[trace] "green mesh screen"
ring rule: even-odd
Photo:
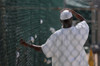
[[[38,45],[42,45],[52,33],[52,30],[57,30],[62,27],[61,26],[59,19],[59,10],[55,9],[58,7],[64,8],[64,1],[60,0],[28,0],[1,0],[0,11],[0,66],[48,66],[46,65],[51,66],[51,64],[46,63],[45,60],[46,59],[44,55],[35,51],[32,49],[24,47],[19,44],[19,41],[22,37],[27,43],[31,43],[30,40],[31,37],[34,37],[35,39],[35,40],[34,44]],[[88,12],[86,11],[83,13],[87,14]],[[90,15],[88,18],[89,19],[91,19]],[[84,12],[78,11],[82,13]],[[84,16],[86,16],[85,14]]]

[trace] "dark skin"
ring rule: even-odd
[[[64,20],[60,20],[62,25],[63,25],[63,28],[70,28],[72,25],[72,18]]]
[[[41,46],[35,45],[31,45],[27,43],[22,39],[20,40],[20,44],[26,46],[24,47],[29,47],[34,49],[35,50],[39,52],[42,52]]]
[[[41,46],[35,45],[31,45],[27,43],[22,39],[20,40],[20,44],[25,46],[28,47],[32,48],[37,51],[40,52],[42,52],[42,50]],[[72,18],[65,20],[60,20],[62,24],[62,27],[65,28],[70,28],[72,25]],[[64,9],[63,9],[59,12],[61,12],[65,10],[69,10],[77,19],[81,21],[86,20],[82,17],[84,16],[82,16],[73,10],[66,8]]]

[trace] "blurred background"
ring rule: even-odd
[[[19,44],[19,40],[22,38],[28,43],[33,44],[40,45],[44,44],[48,37],[57,30],[61,28],[61,26],[59,18],[60,13],[59,11],[64,8],[70,8],[76,11],[85,17],[90,28],[89,38],[84,46],[85,51],[86,49],[87,55],[87,59],[91,62],[95,64],[92,66],[100,66],[100,62],[99,64],[100,58],[100,20],[100,0],[0,0],[0,66],[51,66],[51,59],[47,59],[44,54],[40,53],[37,52],[32,49],[24,47]],[[92,54],[91,56],[90,49],[91,47],[92,49]],[[93,60],[89,60],[90,57],[94,58]],[[77,22],[76,18],[74,18],[74,22]]]

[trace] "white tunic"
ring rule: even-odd
[[[88,66],[88,62],[86,58],[86,53],[83,47],[83,46],[85,43],[88,37],[89,32],[89,28],[86,22],[87,21],[83,21],[77,24],[77,25],[70,28],[63,28],[57,31],[53,34],[48,39],[45,44],[42,45],[42,49],[47,58],[51,57],[52,59],[52,66]]]

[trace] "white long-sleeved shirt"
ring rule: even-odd
[[[88,37],[89,32],[89,28],[86,22],[87,21],[83,21],[79,23],[75,26],[70,27],[72,28],[63,28],[57,31],[53,34],[48,39],[45,44],[42,45],[42,49],[47,58],[51,57],[52,59],[52,66],[88,66],[88,63],[86,57],[86,53],[83,47],[83,46],[85,43]]]

